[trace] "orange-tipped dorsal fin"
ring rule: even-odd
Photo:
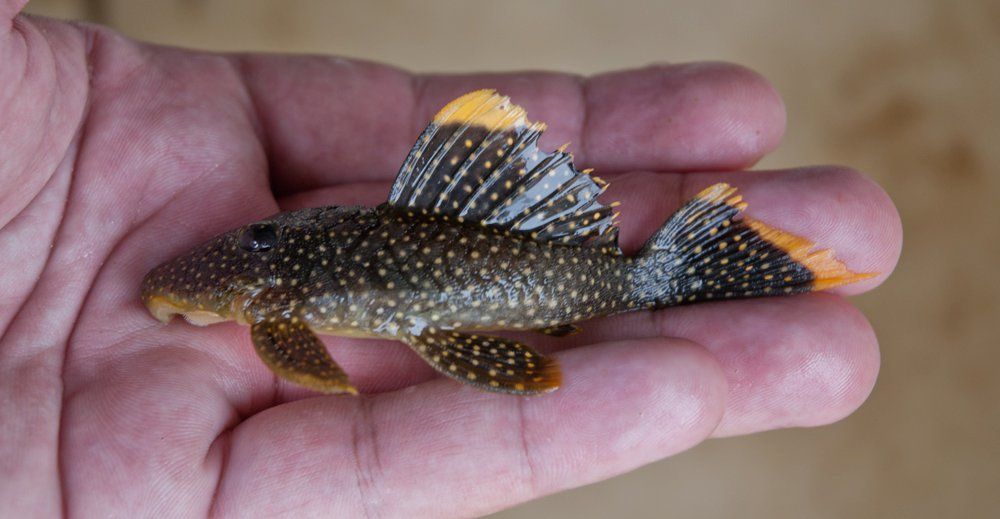
[[[536,240],[563,244],[608,247],[617,252],[617,230],[609,208],[597,200],[608,183],[575,168],[565,145],[553,152],[543,152],[536,143],[546,126],[528,121],[524,110],[493,90],[479,90],[462,96],[446,105],[435,117],[418,139],[404,163],[391,190],[389,204],[397,208],[453,217],[459,221],[474,222],[530,237]]]

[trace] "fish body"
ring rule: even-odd
[[[708,187],[676,213],[636,256],[624,256],[618,246],[613,210],[596,200],[607,183],[575,169],[564,150],[543,154],[535,144],[544,126],[527,122],[523,110],[491,90],[469,93],[446,106],[418,139],[401,170],[388,202],[375,208],[323,207],[284,213],[220,235],[187,254],[157,267],[143,281],[142,298],[152,314],[163,322],[180,313],[195,325],[231,320],[250,325],[256,352],[278,375],[321,392],[357,392],[314,333],[398,339],[406,343],[441,373],[488,390],[520,394],[546,392],[559,386],[561,374],[554,361],[519,342],[483,332],[499,329],[536,330],[560,336],[577,330],[573,323],[602,315],[708,300],[798,293],[834,286],[866,277],[849,271],[827,251],[813,252],[809,242],[740,215],[747,204],[725,183]]]

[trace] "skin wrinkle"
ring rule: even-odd
[[[249,79],[251,66],[248,62],[248,56],[244,55],[228,56],[227,62],[230,66],[241,89],[245,97],[244,101],[247,109],[247,117],[262,148],[263,156],[268,158],[272,156],[270,143],[263,128],[263,122],[258,98],[249,86]],[[268,191],[273,192],[270,175],[267,175],[267,185]]]
[[[74,21],[68,24],[75,29],[83,36],[86,43],[85,52],[85,63],[87,72],[88,106],[93,100],[93,91],[100,90],[102,95],[113,98],[124,88],[134,83],[134,80],[147,70],[149,63],[148,56],[143,55],[140,59],[130,59],[131,68],[119,72],[112,77],[107,76],[111,72],[105,70],[108,65],[104,65],[104,54],[109,54],[116,50],[115,44],[123,40],[123,37],[107,28],[83,22]],[[149,54],[143,46],[135,45],[132,40],[124,40],[130,44],[129,51],[141,54]],[[121,60],[115,60],[114,66],[119,68],[122,64]],[[108,50],[101,52],[105,46]]]
[[[13,24],[12,30],[6,37],[13,38],[16,32],[24,48],[23,58],[20,62],[23,68],[15,75],[10,76],[18,78],[18,85],[10,88],[11,96],[8,101],[11,106],[17,103],[17,93],[23,90],[24,82],[29,78],[33,62],[44,61],[44,57],[55,60],[49,41],[43,38],[36,38],[45,42],[45,46],[39,50],[36,46],[29,53],[28,40],[34,35],[27,32],[27,25],[22,22]],[[38,186],[38,190],[26,196],[23,204],[16,205],[10,212],[11,216],[8,220],[4,214],[0,214],[0,222],[4,227],[17,215],[22,213],[25,209],[41,192],[53,174],[56,167],[64,161],[67,151],[73,142],[74,130],[61,152],[50,154],[60,157],[59,161],[54,165],[53,170]],[[6,180],[12,184],[19,185],[23,182],[31,184],[31,172],[36,171],[35,162],[28,162],[20,174]],[[37,118],[40,127],[47,128],[46,123],[53,120],[52,114],[58,103],[54,94],[46,105],[47,112],[44,117]],[[44,150],[46,143],[45,139],[40,139],[28,155],[41,158],[50,155],[49,150]],[[0,193],[0,207],[17,193],[17,189]],[[77,120],[77,125],[82,124],[82,118]],[[0,109],[8,109],[10,106],[4,105]],[[46,53],[42,58],[37,56],[41,53]],[[3,195],[8,193],[13,195],[9,197]],[[58,66],[53,63],[53,70]]]
[[[525,412],[525,405],[527,402],[523,399],[517,399],[517,406],[518,424],[516,429],[519,433],[520,439],[519,443],[525,470],[527,474],[527,487],[529,496],[535,496],[540,495],[537,480],[537,470],[535,466],[534,457],[527,438],[527,420]]]
[[[67,409],[65,375],[69,350],[79,322],[79,315],[83,310],[83,305],[89,296],[98,278],[96,274],[91,278],[90,283],[84,292],[65,340],[60,369],[60,390],[61,394],[60,414],[57,424],[57,457],[61,507],[64,518],[68,516],[68,484],[66,478],[68,472],[65,468],[65,432],[63,426]],[[86,146],[93,96],[96,57],[101,35],[98,31],[82,32],[85,39],[85,58],[87,74],[87,92],[84,112],[81,117],[79,131],[79,142],[73,162],[70,183],[67,193],[67,202],[63,214],[67,214],[74,190],[76,174]],[[104,260],[100,264],[102,270],[107,258],[111,256],[121,241],[119,240],[116,245],[109,248]],[[69,220],[61,219],[60,227]],[[60,234],[57,230],[56,237]]]
[[[681,175],[677,181],[676,193],[678,194],[677,199],[675,207],[682,207],[689,195],[687,194],[688,184],[688,175]]]
[[[16,84],[12,81],[5,84],[4,89],[9,95],[0,100],[0,110],[6,111],[10,105],[14,103],[16,99],[15,93],[21,90],[21,86],[29,76],[26,71],[28,67],[28,57],[24,55],[20,55],[23,59],[17,61],[19,68],[12,71],[11,77],[15,78]],[[0,41],[0,45],[4,45],[5,54],[1,56],[4,58],[11,54],[15,54],[18,49],[10,49],[11,42],[16,40],[17,45],[23,47],[27,45],[26,39],[27,37],[23,29],[12,24],[7,32],[0,37],[4,41]]]
[[[65,339],[60,365],[60,377],[59,381],[61,397],[59,418],[56,425],[57,443],[57,449],[56,456],[60,486],[59,499],[64,518],[68,516],[67,482],[65,476],[67,472],[64,465],[64,437],[65,433],[63,427],[65,422],[66,402],[66,393],[65,375],[68,355],[74,333],[79,322],[78,317],[83,308],[83,304],[97,280],[96,276],[91,279],[90,285],[85,289]],[[90,92],[88,87],[88,96],[87,109],[81,121],[79,144],[76,149],[67,192],[66,204],[62,213],[63,215],[67,214],[73,192],[75,173],[78,169],[80,161],[85,145],[87,136]],[[62,230],[62,226],[69,220],[60,218],[60,228],[53,237],[58,237]],[[110,256],[113,246],[106,257]],[[54,243],[59,242],[55,238]]]
[[[207,462],[212,453],[212,448],[217,446],[221,451],[220,454],[221,458],[219,465],[219,471],[207,510],[206,516],[211,517],[218,517],[218,506],[220,494],[223,487],[223,481],[230,463],[232,453],[233,433],[238,426],[243,423],[244,417],[237,416],[235,422],[217,435],[210,445],[205,455],[205,461]]]
[[[17,98],[17,93],[21,91],[24,83],[30,76],[29,72],[32,67],[32,62],[39,52],[48,50],[51,55],[47,39],[45,42],[47,46],[39,51],[28,52],[28,41],[31,36],[27,31],[26,27],[16,22],[12,24],[12,28],[5,37],[12,39],[17,38],[24,49],[22,56],[23,59],[19,60],[21,68],[14,77],[18,78],[18,85],[10,89],[11,95],[7,105],[2,107],[5,111],[11,105],[16,104]],[[10,212],[11,216],[9,220],[5,214],[0,214],[0,222],[5,227],[12,218],[21,213],[41,190],[47,181],[41,183],[38,191],[27,196],[23,205],[17,204]],[[0,196],[0,209],[12,198],[17,194],[16,190],[7,191],[6,189]],[[9,182],[21,181],[23,177],[29,177],[28,172],[33,168],[27,167],[21,173],[21,175],[15,175]],[[45,145],[42,140],[35,144],[35,153],[32,155],[41,156],[38,149]],[[53,103],[55,103],[54,98],[47,107],[50,115]],[[44,119],[51,120],[51,116]],[[60,155],[65,156],[65,151]],[[10,196],[4,196],[9,192]],[[41,126],[45,126],[42,122]]]
[[[579,76],[575,76],[575,83],[579,91],[579,110],[581,114],[578,134],[579,149],[578,153],[580,157],[576,159],[582,164],[586,163],[587,156],[586,152],[589,148],[589,143],[588,139],[590,114],[592,110],[590,105],[589,94],[589,88],[590,82],[587,77]]]
[[[46,250],[44,259],[35,279],[31,281],[31,285],[27,291],[24,300],[20,301],[17,307],[11,314],[11,318],[5,322],[0,330],[0,345],[4,342],[9,328],[18,318],[38,286],[44,273],[51,262],[54,246],[49,246]],[[68,200],[69,185],[72,177],[71,170],[67,175],[67,180],[65,188],[67,195],[63,196],[63,202],[60,206],[59,217],[55,226],[50,235],[51,237],[49,241],[50,245],[54,241],[54,237],[59,231]],[[57,171],[50,178],[43,188],[21,212],[15,216],[15,219],[29,211],[34,202],[42,196],[46,189],[56,189],[50,186],[59,176]]]
[[[415,108],[410,111],[411,115],[411,129],[410,134],[415,136],[420,134],[427,123],[427,119],[422,115],[422,111],[418,109],[421,105],[423,100],[427,94],[426,90],[427,84],[426,76],[419,74],[412,74],[410,78],[411,106]]]
[[[352,428],[351,439],[356,471],[355,480],[363,513],[366,518],[382,517],[377,508],[382,505],[380,486],[383,477],[379,452],[377,428],[376,422],[373,418],[372,409],[375,402],[372,398],[365,396],[360,396],[357,402],[355,415],[356,419]]]
[[[59,367],[60,377],[58,382],[60,395],[59,415],[55,425],[57,478],[59,483],[58,494],[59,506],[64,517],[68,515],[68,506],[64,442],[65,433],[63,427],[65,420],[65,382],[66,361],[74,332],[79,321],[78,317],[83,308],[83,303],[97,279],[95,275],[84,292],[66,335]],[[77,131],[78,137],[76,143],[65,201],[57,229],[53,236],[53,244],[46,258],[46,265],[39,278],[39,283],[48,269],[48,264],[55,250],[55,245],[58,241],[57,237],[64,231],[63,227],[68,219],[61,217],[68,213],[74,191],[76,174],[79,168],[81,158],[87,142],[89,116],[92,103],[92,95],[93,75],[91,66],[87,66],[87,86],[84,104]],[[85,63],[93,63],[96,38],[96,34],[91,37],[83,33],[85,41]]]
[[[231,56],[230,62],[234,68],[239,83],[246,96],[249,112],[248,117],[256,134],[268,166],[268,173],[265,177],[266,187],[273,197],[277,196],[274,189],[271,172],[276,170],[273,163],[272,143],[264,127],[266,123],[263,117],[258,96],[250,85],[250,78],[252,66],[249,60],[252,56],[244,55]],[[277,395],[277,388],[275,388],[275,398]],[[277,204],[277,198],[274,203]]]

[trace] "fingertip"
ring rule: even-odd
[[[735,124],[745,124],[747,127],[733,126],[735,147],[731,159],[735,165],[744,157],[752,160],[737,165],[737,168],[748,167],[765,155],[775,150],[781,143],[787,124],[787,111],[783,99],[775,86],[758,72],[740,65],[724,63],[719,63],[721,71],[718,80],[721,91],[727,86],[734,89],[731,95],[723,97],[729,101],[729,106],[718,106],[717,111],[721,116],[725,112],[742,115],[731,115]],[[738,140],[741,136],[747,138],[743,141]]]
[[[850,209],[857,219],[856,227],[867,229],[866,233],[859,233],[859,239],[851,253],[861,256],[855,263],[858,272],[872,272],[877,274],[872,278],[856,284],[843,287],[836,293],[849,294],[858,294],[872,289],[884,283],[897,265],[901,254],[903,239],[903,231],[901,218],[897,208],[886,190],[869,176],[855,169],[839,166],[830,166],[839,181],[855,190],[855,199]]]
[[[843,166],[817,166],[800,170],[797,175],[789,176],[783,185],[789,190],[786,196],[798,198],[797,203],[785,206],[797,214],[782,215],[781,219],[803,227],[805,236],[816,243],[816,249],[832,249],[838,259],[844,262],[851,271],[859,273],[876,273],[874,277],[831,290],[835,294],[852,295],[866,292],[882,284],[894,270],[900,256],[902,244],[902,227],[899,213],[886,191],[867,175],[855,169]],[[762,212],[767,212],[770,208],[762,207]],[[751,211],[760,207],[752,204]]]
[[[842,338],[824,348],[816,348],[802,367],[802,395],[813,400],[812,413],[803,413],[796,425],[810,427],[830,424],[848,417],[861,407],[873,391],[879,371],[881,358],[877,338],[871,325],[863,313],[842,297],[826,294],[816,294],[815,299],[832,311],[825,312],[826,327],[840,331]]]
[[[871,326],[862,314],[841,296],[816,293],[794,297],[729,303],[734,319],[731,329],[746,331],[746,337],[725,328],[711,333],[722,336],[711,347],[726,368],[731,390],[727,411],[714,436],[731,436],[789,427],[818,426],[843,419],[860,407],[870,394],[878,374],[880,360],[877,340]],[[685,327],[692,327],[699,335],[705,324],[702,319],[716,319],[708,315],[697,316],[697,308],[689,312]]]
[[[726,405],[728,389],[725,372],[718,360],[709,350],[694,341],[678,338],[649,339],[649,344],[644,344],[642,340],[636,347],[652,348],[652,355],[660,357],[656,364],[665,368],[662,372],[654,372],[652,375],[655,380],[662,380],[665,386],[661,391],[664,396],[672,396],[671,405],[675,406],[670,415],[675,417],[676,408],[688,408],[684,415],[689,419],[685,424],[692,431],[691,438],[703,439],[709,436],[721,421]]]
[[[687,65],[692,69],[689,73],[698,75],[699,81],[689,81],[690,85],[700,88],[689,93],[690,97],[712,99],[714,103],[701,103],[692,106],[692,118],[704,122],[704,126],[693,128],[699,132],[695,137],[700,142],[714,141],[715,150],[706,143],[702,152],[706,154],[706,160],[714,163],[711,167],[738,169],[750,166],[765,155],[778,147],[784,134],[787,118],[784,102],[775,87],[759,73],[742,65],[723,62],[706,62]]]
[[[724,372],[714,356],[703,347],[689,340],[669,338],[650,338],[603,343],[567,351],[559,356],[564,371],[564,386],[544,400],[532,401],[539,425],[547,421],[559,420],[562,425],[538,426],[536,430],[560,430],[564,436],[559,443],[578,442],[583,445],[596,441],[604,445],[599,450],[619,460],[629,460],[633,466],[677,453],[695,445],[710,435],[722,418],[728,389]],[[581,451],[581,456],[589,458],[597,446]],[[559,413],[548,412],[559,408]]]
[[[653,382],[663,385],[661,395],[677,397],[691,401],[694,411],[688,415],[694,418],[689,423],[702,425],[699,429],[707,433],[712,430],[721,418],[725,405],[728,388],[724,370],[714,355],[703,346],[691,340],[680,338],[655,338],[635,341],[630,345],[626,343],[626,347],[647,349],[649,366],[659,367],[651,371],[650,376]]]

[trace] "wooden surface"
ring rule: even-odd
[[[686,453],[609,481],[546,498],[497,515],[507,519],[526,517],[895,517],[986,516],[1000,508],[1000,231],[1000,94],[1000,1],[893,1],[789,2],[780,0],[680,2],[351,2],[234,0],[35,0],[28,11],[99,21],[138,38],[196,48],[326,53],[385,61],[421,72],[550,68],[586,73],[663,61],[719,59],[743,63],[765,73],[785,96],[790,120],[784,145],[760,167],[781,167],[809,163],[841,163],[855,166],[881,181],[900,208],[906,235],[899,270],[882,288],[856,299],[874,325],[882,345],[883,367],[874,395],[857,414],[833,426],[711,441]]]

